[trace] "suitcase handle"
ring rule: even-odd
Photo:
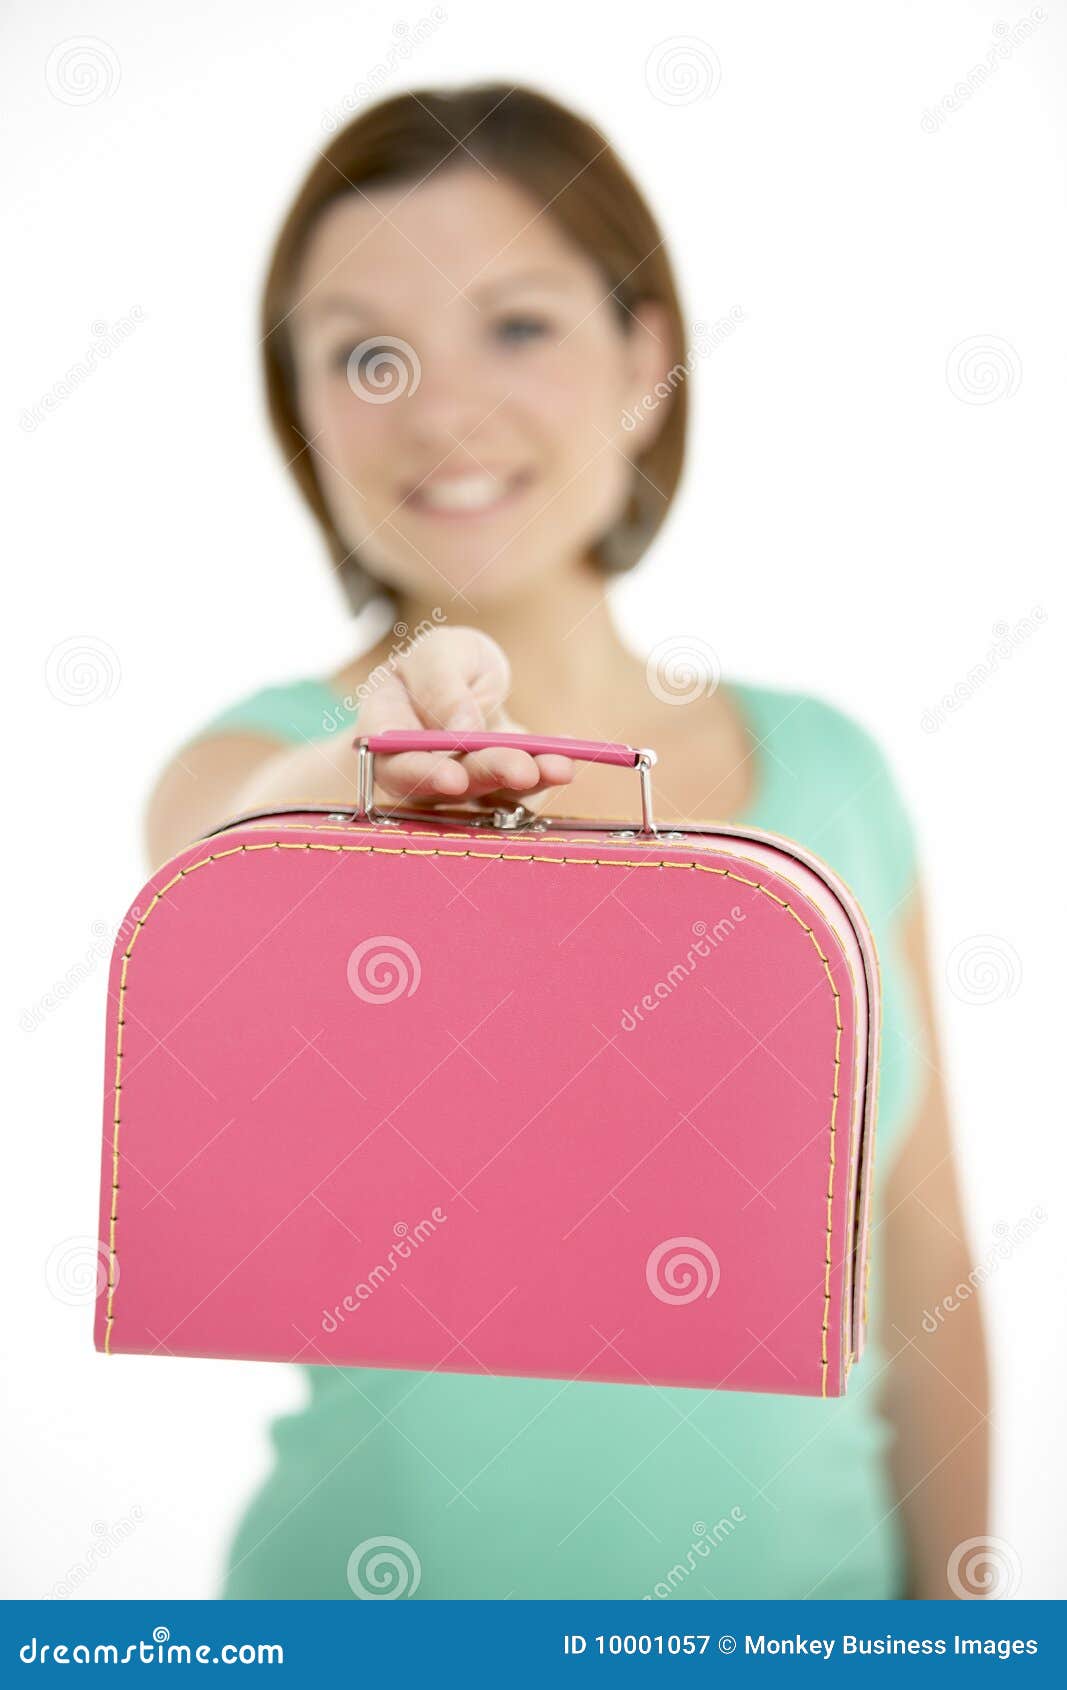
[[[359,737],[354,743],[357,747],[364,743],[372,753],[387,754],[414,751],[445,751],[467,753],[501,746],[525,751],[532,755],[553,754],[565,755],[573,759],[636,768],[644,754],[655,760],[655,753],[641,751],[624,744],[503,732],[467,731],[452,732],[445,730],[424,730],[386,730],[380,733]]]
[[[428,729],[424,730],[386,730],[377,734],[357,736],[353,744],[359,755],[359,805],[355,816],[374,820],[373,793],[373,759],[375,754],[396,754],[413,751],[446,751],[464,754],[500,746],[523,750],[532,755],[564,755],[579,761],[595,762],[638,769],[642,811],[642,832],[656,833],[652,812],[650,770],[657,760],[655,751],[616,743],[531,735],[520,733]]]

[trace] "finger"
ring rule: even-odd
[[[471,780],[469,797],[491,804],[518,797],[527,808],[536,809],[538,799],[554,786],[566,784],[574,777],[575,765],[571,758],[558,754],[531,755],[518,747],[502,747],[466,755],[461,760]],[[490,731],[511,734],[517,738],[528,734],[528,729],[509,714],[502,703],[491,713],[487,725]]]
[[[460,760],[470,782],[468,796],[475,797],[499,791],[504,793],[525,794],[534,790],[540,782],[540,773],[535,759],[523,750],[506,747],[494,747],[466,755]]]
[[[539,770],[541,786],[548,788],[569,784],[573,779],[576,772],[576,766],[574,760],[562,754],[542,754],[535,758]]]
[[[469,754],[461,760],[470,780],[468,797],[479,798],[489,795],[521,795],[523,802],[557,786],[569,783],[574,769],[568,758],[535,756],[513,749],[495,749]]]
[[[425,727],[482,728],[506,698],[510,685],[510,668],[506,657],[496,642],[479,630],[465,627],[434,630],[402,657],[398,666],[414,707]]]
[[[420,796],[456,796],[467,791],[467,781],[449,752],[374,752],[374,785],[390,799],[413,798]],[[423,728],[426,724],[420,720],[404,682],[397,673],[375,673],[373,688],[358,708],[357,725],[359,733],[386,733],[389,728]]]
[[[510,669],[503,651],[490,637],[473,628],[436,629],[420,641],[397,664],[398,673],[382,691],[382,699],[372,717],[373,731],[400,725],[400,716],[415,727],[481,728],[497,714],[510,684]],[[472,764],[471,757],[457,758],[451,753],[391,753],[381,765],[380,785],[391,798],[454,798],[472,796],[470,781],[474,773],[479,794],[498,788],[515,792],[529,791],[538,784],[538,771],[532,759],[522,752],[487,752],[488,762]],[[402,704],[397,689],[404,691]]]
[[[422,798],[431,799],[468,797],[468,777],[460,763],[450,753],[408,752],[395,754],[376,753],[374,763],[375,787],[392,800]]]
[[[392,800],[420,796],[458,796],[466,792],[467,782],[459,765],[450,753],[376,753],[374,761],[375,785]],[[417,713],[409,691],[399,673],[389,672],[375,677],[371,692],[360,704],[356,725],[361,734],[373,735],[395,729],[422,730],[426,725]]]
[[[575,761],[567,756],[555,753],[536,755],[533,759],[537,769],[537,783],[523,793],[522,800],[526,807],[536,810],[540,807],[538,801],[543,800],[554,787],[567,784],[573,779],[576,769]],[[491,724],[492,730],[523,736],[529,733],[528,728],[511,716],[504,703],[494,712]]]
[[[373,677],[367,696],[361,699],[358,710],[356,726],[360,735],[370,735],[393,729],[420,729],[423,725],[417,714],[405,684],[398,673],[385,671]]]

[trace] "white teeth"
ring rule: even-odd
[[[443,510],[475,510],[485,508],[498,501],[506,491],[506,485],[496,477],[485,474],[473,474],[449,478],[427,483],[418,488],[415,496],[418,502],[428,507]]]

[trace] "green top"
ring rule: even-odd
[[[356,1547],[381,1538],[395,1566],[420,1568],[414,1598],[890,1598],[903,1594],[903,1543],[886,1465],[890,1431],[876,1404],[885,1360],[873,1336],[843,1399],[824,1399],[405,1370],[308,1366],[306,1403],[271,1422],[272,1468],[231,1536],[222,1595],[228,1598],[352,1598],[348,1562]],[[899,949],[899,911],[916,877],[914,836],[885,758],[867,732],[848,716],[816,697],[731,684],[756,745],[758,791],[742,823],[783,833],[807,845],[841,874],[860,900],[876,935],[881,963],[884,1011],[874,1223],[881,1217],[887,1170],[917,1101],[919,1025]],[[327,737],[355,722],[354,700],[340,701],[322,681],[305,680],[261,691],[208,723],[201,733],[247,728],[289,742]],[[876,1330],[881,1284],[877,1229],[873,1231],[870,1313]]]

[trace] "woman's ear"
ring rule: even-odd
[[[652,445],[665,423],[673,403],[675,390],[687,377],[687,366],[681,350],[677,345],[670,312],[659,302],[647,300],[638,303],[631,312],[626,334],[626,394],[621,425],[631,441],[630,454],[635,457],[643,453]]]

